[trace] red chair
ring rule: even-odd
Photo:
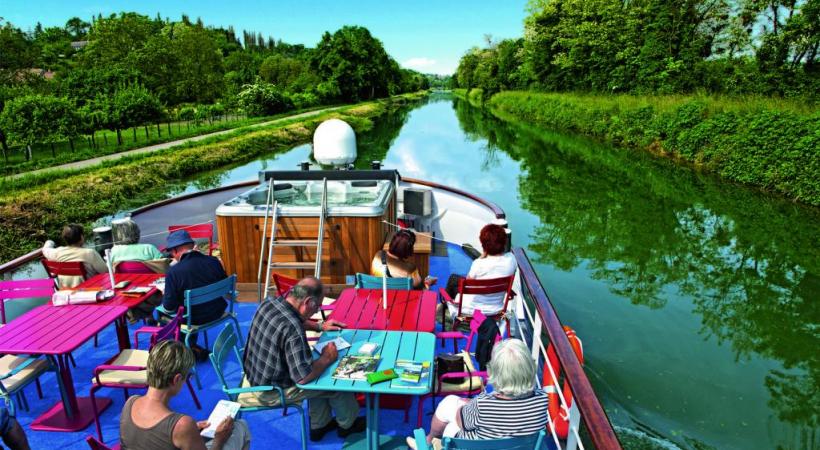
[[[205,224],[187,225],[172,225],[168,227],[169,234],[180,229],[185,229],[190,235],[192,239],[208,239],[208,243],[209,255],[212,255],[213,251],[214,250],[219,248],[218,243],[214,243],[213,237],[214,235],[214,228],[212,223],[203,223]]]
[[[491,279],[475,279],[463,278],[459,280],[458,289],[458,293],[455,300],[451,298],[444,288],[440,288],[440,294],[445,305],[450,304],[457,306],[457,314],[453,322],[452,331],[456,331],[461,323],[469,323],[473,317],[462,313],[462,300],[464,294],[477,295],[498,294],[503,293],[503,306],[498,313],[491,316],[497,322],[503,319],[506,323],[507,336],[510,336],[510,321],[507,315],[508,304],[513,295],[512,287],[514,278],[514,274],[509,276]],[[443,308],[442,314],[448,314],[448,308]],[[444,317],[442,317],[442,323],[444,323]]]
[[[142,389],[148,387],[146,368],[149,350],[132,349],[125,349],[104,364],[96,367],[94,371],[94,377],[90,393],[91,402],[94,411],[95,423],[99,439],[103,440],[101,427],[94,393],[103,387],[123,388],[126,400],[128,396],[128,389]],[[151,339],[149,348],[164,340],[179,340],[180,332],[180,326],[184,318],[184,307],[180,307],[177,314],[170,322],[156,330],[150,330]],[[201,410],[201,405],[190,382],[190,373],[186,383],[197,408]],[[135,334],[135,348],[138,343],[138,334],[145,331],[139,329]]]
[[[120,450],[120,445],[116,443],[113,447],[109,447],[103,443],[91,436],[89,436],[85,439],[91,450]]]
[[[272,273],[272,277],[274,282],[277,297],[285,295],[291,288],[297,284],[299,280],[276,273]],[[325,298],[320,308],[320,312],[323,320],[326,319],[325,315],[325,311],[332,311],[336,306],[332,303],[325,304],[324,301],[328,298]]]
[[[117,263],[114,269],[116,273],[141,274],[152,274],[156,273],[143,263],[139,261],[123,261],[118,263]]]
[[[42,257],[41,261],[49,277],[53,279],[56,287],[61,287],[57,276],[77,276],[82,277],[83,280],[87,279],[87,275],[84,264],[80,261],[64,262],[53,261],[43,258]]]
[[[469,324],[471,333],[465,335],[458,331],[440,332],[436,333],[436,337],[443,339],[466,339],[466,344],[461,353],[467,371],[461,372],[451,372],[439,375],[434,381],[431,393],[419,397],[417,415],[417,426],[421,427],[423,401],[427,398],[433,398],[452,394],[462,396],[475,395],[481,392],[486,385],[488,377],[487,372],[476,370],[476,365],[473,361],[473,356],[470,352],[473,340],[476,336],[481,325],[487,318],[480,310],[476,310]],[[444,382],[445,379],[453,379],[456,378],[463,378],[464,382],[457,384]],[[496,337],[496,343],[500,342],[501,336]]]

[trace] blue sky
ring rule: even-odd
[[[257,1],[170,0],[116,1],[92,0],[0,0],[0,17],[25,30],[33,28],[38,20],[45,26],[64,25],[68,18],[78,16],[86,20],[100,12],[104,15],[122,11],[134,11],[154,17],[158,11],[162,17],[177,19],[186,12],[193,20],[200,16],[206,25],[233,25],[239,34],[242,29],[252,30],[288,42],[315,46],[324,31],[333,31],[345,25],[362,25],[383,42],[387,51],[404,66],[428,73],[453,73],[460,57],[470,47],[482,44],[484,34],[490,34],[495,38],[520,37],[523,32],[523,22],[526,12],[526,0],[442,0],[438,1],[416,0],[393,2],[388,0],[374,1],[279,0]]]

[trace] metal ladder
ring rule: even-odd
[[[272,269],[314,269],[314,277],[321,278],[321,265],[325,218],[327,214],[327,179],[323,178],[322,187],[321,209],[319,219],[318,235],[316,240],[304,239],[276,239],[276,229],[278,214],[278,204],[274,199],[274,181],[271,177],[268,190],[262,236],[262,243],[260,247],[260,254],[258,276],[258,297],[260,302],[267,296],[270,286],[271,273]],[[317,247],[315,262],[272,262],[275,246],[290,247]],[[263,268],[265,260],[264,255],[267,244],[267,266],[263,291],[261,281]],[[269,220],[271,224],[271,238],[267,240],[267,234]]]

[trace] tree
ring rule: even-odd
[[[88,33],[88,44],[83,50],[81,60],[86,68],[109,66],[115,64],[127,66],[131,54],[143,47],[150,37],[158,32],[161,25],[146,16],[135,13],[120,13],[120,15],[112,15],[107,18],[98,18],[91,27]]]
[[[23,32],[17,28],[13,27],[11,23],[0,21],[0,84],[7,84],[18,83],[24,74],[23,70],[33,67],[36,56],[36,51]]]
[[[307,90],[319,83],[321,79],[311,71],[309,62],[296,58],[286,56],[279,54],[275,54],[266,58],[262,63],[259,69],[259,75],[261,79],[269,83],[274,84],[289,92],[294,92]]]
[[[161,119],[163,113],[163,109],[159,100],[149,91],[145,87],[138,85],[134,85],[118,90],[112,98],[112,105],[111,117],[117,125],[119,130],[126,128],[152,124]]]
[[[176,78],[176,93],[179,101],[194,101],[202,103],[210,103],[222,96],[224,87],[222,54],[210,32],[200,25],[195,26],[180,24],[176,24],[173,29],[172,47],[174,56],[178,62],[178,68],[179,72]]]
[[[70,35],[73,40],[77,41],[85,39],[91,24],[83,20],[78,17],[73,17],[66,22],[65,29]]]
[[[391,58],[386,53],[380,41],[374,38],[366,28],[355,26],[346,26],[332,34],[325,32],[312,57],[311,66],[322,79],[334,84],[338,87],[342,101],[355,101],[380,97],[388,95],[389,80],[396,75],[390,63]]]
[[[31,156],[31,146],[36,143],[47,143],[51,144],[61,140],[74,138],[77,134],[79,123],[79,118],[74,106],[68,99],[46,95],[26,95],[11,100],[7,102],[0,117],[0,128],[6,131],[10,140],[26,146],[26,156],[28,161]],[[52,145],[52,156],[54,156],[54,149]]]

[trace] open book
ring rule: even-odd
[[[209,424],[207,428],[203,429],[200,434],[204,437],[214,439],[215,432],[220,423],[227,417],[235,418],[241,406],[239,403],[223,399],[219,401],[210,415],[207,420]]]

